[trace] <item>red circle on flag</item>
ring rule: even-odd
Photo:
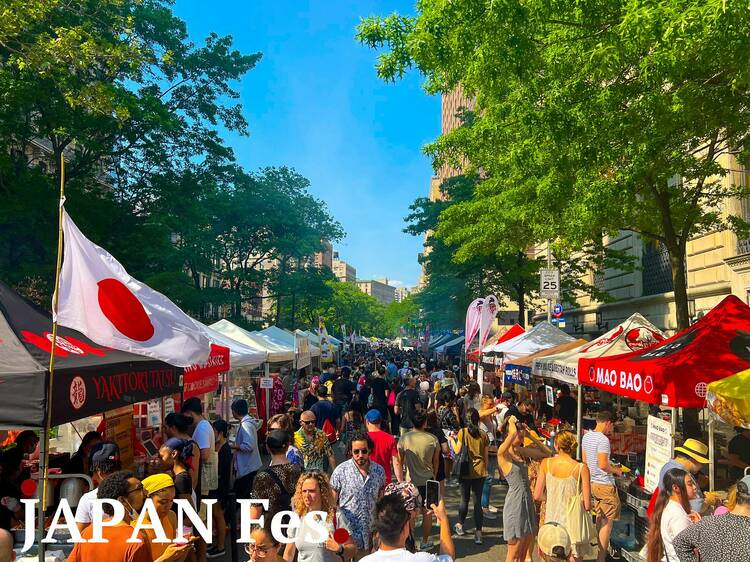
[[[347,530],[343,528],[338,528],[333,532],[333,537],[336,543],[340,544],[344,544],[349,538],[349,534]]]
[[[98,300],[100,308],[105,316],[122,335],[137,341],[146,341],[153,337],[155,330],[142,304],[126,285],[115,279],[109,278],[98,281]]]

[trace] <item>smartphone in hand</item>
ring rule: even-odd
[[[435,480],[427,480],[426,485],[426,508],[431,509],[432,504],[436,505],[440,502],[440,491],[439,482]]]

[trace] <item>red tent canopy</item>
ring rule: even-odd
[[[729,295],[695,324],[653,347],[640,351],[608,357],[579,359],[578,378],[580,383],[641,401],[675,407],[704,407],[706,399],[706,390],[708,383],[724,378],[750,367],[750,308],[735,296]]]

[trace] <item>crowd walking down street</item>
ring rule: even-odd
[[[149,476],[142,479],[120,467],[119,445],[88,434],[75,463],[91,474],[96,487],[80,500],[74,519],[84,538],[92,538],[92,499],[106,499],[125,510],[123,522],[104,528],[108,545],[91,542],[77,544],[68,558],[72,562],[222,560],[270,558],[286,562],[388,561],[447,562],[451,559],[562,562],[607,561],[610,539],[622,510],[612,476],[624,470],[610,459],[611,411],[598,413],[595,426],[584,434],[579,462],[576,432],[565,429],[545,438],[536,428],[547,414],[532,398],[496,388],[483,396],[476,381],[448,365],[388,348],[366,354],[347,365],[329,367],[324,375],[301,376],[295,387],[305,389],[289,402],[288,411],[263,421],[252,416],[244,399],[232,402],[233,427],[221,418],[208,423],[200,399],[185,400],[179,413],[169,414],[164,421],[165,440]],[[664,465],[654,503],[645,556],[647,562],[750,561],[750,476],[737,482],[730,504],[707,516],[699,483],[703,462],[701,442],[692,439],[676,449],[675,458]],[[200,537],[192,523],[176,517],[176,499],[199,509],[201,499],[215,499],[213,535]],[[238,510],[230,502],[255,499],[247,515],[264,523],[253,527],[251,543],[238,542]],[[302,526],[288,530],[286,542],[271,525],[275,514],[296,512]],[[147,523],[157,517],[168,536],[185,536],[185,544],[162,543]],[[145,523],[137,545],[123,539]],[[329,535],[316,541],[310,535],[321,524]],[[12,455],[3,455],[3,470],[11,468]],[[105,518],[116,516],[112,506],[105,506]],[[317,519],[314,528],[306,516],[314,512]],[[22,450],[34,450],[31,441]]]

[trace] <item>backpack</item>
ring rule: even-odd
[[[264,471],[268,474],[281,491],[279,498],[279,511],[291,511],[292,502],[293,496],[288,492],[284,486],[282,481],[270,467]]]
[[[326,419],[323,424],[322,429],[328,439],[329,443],[334,444],[337,440],[336,431],[333,425],[329,419]]]

